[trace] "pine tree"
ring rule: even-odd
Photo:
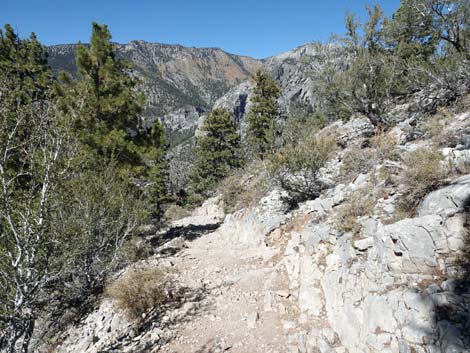
[[[402,0],[399,8],[392,16],[390,20],[387,19],[384,24],[384,34],[386,43],[403,59],[415,59],[426,60],[434,53],[437,43],[437,33],[434,27],[434,22],[432,14],[426,0]]]
[[[73,108],[69,109],[70,113],[78,109],[79,115],[76,119],[76,130],[86,151],[88,163],[93,160],[100,164],[115,160],[118,168],[123,177],[132,180],[142,182],[147,185],[146,192],[154,204],[156,213],[160,208],[166,193],[166,163],[164,153],[165,144],[164,131],[157,119],[151,128],[144,126],[141,116],[143,112],[145,101],[145,96],[135,90],[139,82],[131,75],[131,68],[129,64],[116,56],[115,47],[111,42],[111,35],[106,25],[100,25],[93,22],[90,46],[79,44],[77,50],[77,66],[79,77],[78,84],[71,83],[66,96],[67,104]],[[77,103],[77,97],[81,97],[80,103]]]
[[[249,143],[257,155],[262,159],[271,151],[275,141],[275,128],[276,120],[280,114],[279,106],[277,100],[280,96],[281,92],[279,87],[273,78],[266,71],[258,71],[254,78],[256,85],[254,89],[254,93],[251,99],[253,105],[248,115],[247,137]]]
[[[197,194],[207,196],[207,192],[219,181],[223,178],[229,175],[230,171],[240,167],[242,163],[240,144],[240,136],[229,112],[224,109],[214,109],[206,118],[202,130],[202,136],[198,138],[196,149],[196,160],[191,175],[191,181],[192,191]]]
[[[26,121],[21,121],[17,128],[21,129],[18,136],[26,139],[31,129],[30,122],[34,113],[33,105],[42,103],[48,96],[50,92],[49,89],[52,82],[52,75],[50,71],[47,67],[47,57],[46,52],[37,39],[33,32],[29,39],[20,39],[9,24],[6,24],[4,33],[0,28],[0,69],[1,75],[0,82],[2,91],[0,97],[3,113],[3,127],[0,132],[0,139],[4,140],[8,137],[2,136],[10,127],[19,123],[19,115]],[[17,154],[14,159],[10,159],[10,163],[16,163],[16,166],[10,165],[12,169],[20,168],[24,160],[22,160],[21,154]]]

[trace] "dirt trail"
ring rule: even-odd
[[[293,321],[298,315],[289,293],[287,276],[284,265],[278,261],[280,248],[261,246],[248,247],[234,244],[221,233],[216,231],[186,243],[187,248],[169,258],[179,275],[178,279],[181,284],[190,288],[203,287],[206,295],[198,301],[185,303],[183,308],[185,320],[175,326],[175,338],[168,344],[160,348],[159,352],[184,353],[232,352],[237,353],[274,353],[297,352],[297,344],[289,345],[288,338],[292,336],[292,327],[298,327]]]

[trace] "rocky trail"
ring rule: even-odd
[[[109,300],[105,299],[96,316],[92,315],[74,332],[70,332],[62,351],[73,352],[83,351],[92,352],[118,351],[133,352],[166,352],[171,353],[198,352],[202,353],[217,352],[289,352],[298,346],[289,344],[296,332],[298,309],[292,300],[286,270],[281,257],[282,246],[269,246],[263,242],[241,242],[224,229],[215,230],[224,216],[219,200],[214,199],[205,204],[193,217],[175,222],[166,234],[170,233],[172,238],[158,246],[156,255],[143,262],[147,265],[168,269],[174,275],[178,286],[184,293],[177,303],[148,321],[155,320],[143,335],[128,329],[133,326],[122,313],[116,312]],[[89,339],[83,338],[83,331]],[[161,241],[161,235],[155,239]]]
[[[289,322],[295,315],[297,310],[289,299],[288,283],[285,270],[276,260],[279,250],[261,246],[249,248],[237,247],[220,232],[213,232],[186,244],[189,247],[170,259],[179,274],[179,281],[186,286],[193,288],[200,286],[206,290],[206,297],[199,303],[186,303],[183,308],[199,313],[177,328],[176,338],[166,345],[160,351],[177,353],[196,352],[287,352],[289,327]]]
[[[319,198],[303,203],[296,210],[287,211],[281,191],[271,191],[254,206],[225,215],[221,197],[209,199],[190,216],[174,222],[165,230],[150,237],[156,254],[141,263],[156,268],[166,268],[172,274],[177,290],[176,300],[133,323],[107,298],[103,298],[101,305],[78,325],[69,329],[55,352],[67,353],[128,352],[201,353],[218,352],[251,353],[457,353],[470,351],[470,292],[468,283],[468,263],[458,269],[464,257],[470,194],[470,175],[455,178],[426,196],[420,204],[414,217],[391,221],[397,205],[397,189],[380,186],[380,194],[369,213],[355,218],[360,230],[356,233],[339,230],[335,222],[338,210],[349,202],[352,193],[372,187],[376,169],[360,175],[348,184],[338,184],[328,189]],[[346,143],[360,144],[369,134],[370,128],[363,119],[337,126],[351,139]],[[453,158],[467,158],[468,152],[449,148],[444,154]],[[338,169],[338,161],[332,161],[331,170]],[[463,116],[455,118],[457,122],[466,122]],[[403,148],[417,148],[411,144],[405,144]]]

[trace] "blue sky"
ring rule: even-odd
[[[360,17],[364,17],[366,4],[377,3],[383,7],[387,14],[391,14],[399,6],[399,0],[364,1],[360,0],[235,0],[81,0],[77,1],[63,0],[0,0],[0,24],[10,23],[23,37],[34,31],[41,42],[48,45],[65,43],[88,42],[92,20],[108,24],[115,42],[124,43],[137,38],[151,42],[172,43],[198,47],[219,47],[229,52],[261,58],[270,56],[293,48],[306,42],[327,40],[331,33],[344,34],[344,16],[346,11],[356,12]]]

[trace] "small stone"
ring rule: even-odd
[[[374,243],[374,238],[370,237],[366,238],[355,241],[353,245],[354,247],[355,248],[360,251],[364,251],[368,249],[369,248],[373,247]]]
[[[259,319],[259,315],[256,311],[256,313],[251,314],[247,317],[246,321],[249,328],[254,328],[256,327],[256,323]]]
[[[279,296],[285,298],[289,298],[291,295],[289,291],[290,290],[279,290],[275,293]]]

